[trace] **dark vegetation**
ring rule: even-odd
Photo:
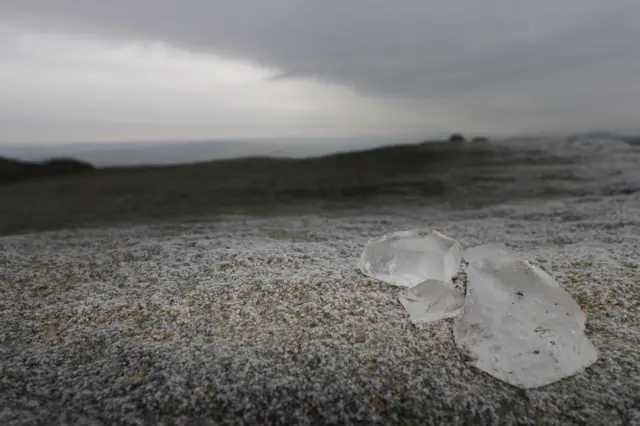
[[[222,214],[254,214],[331,211],[344,212],[348,209],[395,203],[446,203],[461,208],[525,197],[562,195],[553,187],[546,184],[539,170],[572,184],[581,185],[566,170],[571,160],[553,157],[538,151],[515,150],[488,144],[455,144],[445,142],[388,147],[298,160],[270,158],[246,158],[176,166],[92,169],[83,163],[67,162],[27,169],[31,172],[29,180],[0,186],[0,234],[86,226],[100,226],[124,223],[144,223],[167,220],[197,218],[214,218]],[[24,176],[24,172],[13,172],[5,176]],[[42,176],[53,176],[46,179],[34,179]],[[77,176],[61,176],[78,172]]]
[[[8,184],[26,180],[37,179],[67,175],[72,175],[89,172],[94,170],[93,166],[87,163],[72,159],[53,159],[40,163],[25,162],[17,160],[0,157],[0,184]]]

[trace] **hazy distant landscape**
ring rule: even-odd
[[[370,148],[390,144],[389,140],[372,138],[364,139],[350,138],[330,140],[311,138],[281,139],[263,139],[255,141],[234,140],[208,141],[140,142],[53,144],[44,145],[30,144],[0,146],[0,156],[10,157],[27,161],[42,161],[50,158],[69,157],[90,163],[98,167],[185,164],[251,156],[260,156],[297,158],[324,155],[337,152]],[[403,141],[394,140],[393,143],[400,143]]]
[[[317,138],[279,138],[248,141],[241,140],[217,141],[131,142],[105,143],[46,144],[8,144],[0,145],[0,156],[27,161],[41,162],[53,158],[72,158],[89,163],[97,167],[184,164],[252,156],[263,156],[285,158],[300,158],[325,155],[349,151],[361,150],[392,145],[416,143],[414,139],[364,138],[323,139]],[[594,137],[621,140],[631,144],[640,144],[640,136],[626,136],[604,131],[598,131],[577,135],[581,137]],[[440,138],[426,138],[430,141],[444,141],[448,138],[444,136]]]
[[[37,165],[4,160],[0,165],[0,178],[11,185],[0,186],[0,234],[81,226],[91,226],[185,218],[212,218],[222,214],[261,214],[290,211],[312,212],[316,209],[341,209],[389,203],[441,203],[462,208],[529,198],[551,199],[564,196],[633,193],[638,190],[634,182],[606,180],[597,172],[598,151],[623,150],[628,145],[620,141],[602,140],[592,146],[585,142],[576,143],[573,138],[550,139],[555,143],[544,145],[544,139],[536,138],[494,143],[468,143],[430,142],[385,147],[299,159],[256,156],[179,165],[92,168],[89,164],[66,161],[67,169],[54,169],[49,165]],[[29,176],[23,183],[13,182]]]

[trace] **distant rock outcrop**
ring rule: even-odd
[[[458,133],[455,133],[451,134],[448,140],[449,142],[456,143],[464,143],[466,140],[464,136],[462,134]]]
[[[7,184],[26,180],[66,175],[72,175],[91,171],[96,169],[91,164],[73,159],[62,158],[56,159],[52,159],[39,163],[25,162],[18,160],[0,157],[0,184]]]

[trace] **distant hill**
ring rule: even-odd
[[[131,143],[84,143],[64,145],[52,145],[0,146],[0,155],[31,162],[60,157],[78,159],[100,167],[185,164],[252,156],[299,158],[318,156],[347,150],[364,149],[387,145],[391,142],[385,139],[358,138],[344,139],[290,138],[286,139],[264,139],[252,141],[237,140],[191,141]],[[396,140],[392,143],[410,143],[412,140]]]
[[[137,167],[99,167],[94,171],[67,179],[33,180],[13,185],[0,185],[0,234],[85,226],[101,226],[216,217],[223,215],[297,214],[304,211],[314,215],[317,211],[342,212],[368,205],[386,206],[395,203],[415,203],[416,207],[441,203],[462,208],[493,204],[522,199],[549,199],[568,196],[631,194],[640,191],[637,181],[633,180],[633,170],[614,175],[609,174],[607,165],[614,161],[614,167],[629,167],[620,161],[620,149],[600,149],[602,144],[559,139],[555,142],[533,140],[480,143],[431,142],[389,146],[300,159],[259,156],[178,165]],[[60,172],[54,168],[4,160],[0,180],[29,178]],[[82,163],[72,163],[64,172],[81,172],[89,169]],[[630,162],[637,152],[627,147]],[[18,169],[11,177],[8,169]]]
[[[631,136],[633,137],[622,137],[621,139],[630,144],[630,145],[639,146],[640,146],[640,136],[634,136],[636,137]]]
[[[640,145],[640,135],[623,135],[604,130],[599,131],[595,131],[580,136],[591,138],[600,138],[615,139],[623,141],[631,145]]]
[[[62,158],[47,160],[39,163],[31,162],[25,162],[0,156],[0,184],[8,184],[26,180],[83,173],[94,170],[94,168],[91,164],[73,159]]]

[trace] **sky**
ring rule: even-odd
[[[374,137],[419,138],[459,131],[472,134],[503,135],[553,131],[568,132],[608,129],[625,133],[640,132],[640,24],[640,2],[636,0],[357,0],[1,0],[0,15],[0,144],[84,142],[305,137],[315,138]]]

